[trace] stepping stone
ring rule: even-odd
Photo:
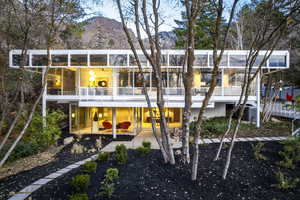
[[[264,141],[264,138],[262,137],[257,137],[257,139],[256,137],[257,141]]]
[[[26,187],[19,192],[20,193],[31,193],[35,191],[41,187],[43,186],[41,185],[30,185]],[[48,180],[50,180],[49,178]]]
[[[74,163],[74,165],[82,165],[86,163],[86,161],[81,161]]]
[[[51,179],[47,179],[41,178],[43,179],[40,179],[33,183],[32,185],[43,185],[51,181]]]
[[[230,139],[226,138],[224,138],[223,142],[230,142]],[[220,140],[221,142],[221,139]]]
[[[92,161],[93,160],[96,160],[98,155],[98,154],[91,156]]]
[[[10,198],[7,200],[23,200],[27,198],[30,194],[31,193],[19,193]]]
[[[73,164],[68,166],[67,165],[66,169],[72,169],[80,167],[78,166],[80,165]]]
[[[255,141],[255,139],[253,138],[244,138],[248,141]]]
[[[64,174],[72,170],[73,169],[64,168],[56,172],[57,173]]]
[[[209,139],[203,139],[204,143],[211,143],[213,142]]]
[[[242,138],[235,138],[235,141],[239,142],[240,141],[244,141],[240,139]]]
[[[278,137],[274,137],[273,138],[272,137],[273,141],[277,141],[282,139]]]
[[[62,175],[61,173],[57,173],[55,172],[45,177],[47,179],[54,179]]]
[[[237,141],[249,141],[245,138],[235,138],[240,140]]]
[[[198,144],[203,144],[205,142],[201,139],[199,139],[198,142]]]
[[[265,140],[268,141],[272,141],[273,140],[272,137],[265,137]]]
[[[220,143],[220,139],[214,138],[215,139],[210,139],[215,143]]]

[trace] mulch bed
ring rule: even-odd
[[[150,200],[156,199],[160,200],[174,199],[179,200],[196,199],[211,200],[209,199],[236,200],[249,199],[253,200],[257,199],[264,200],[293,200],[300,199],[300,184],[299,182],[297,188],[284,192],[275,187],[276,182],[275,173],[280,170],[286,175],[296,178],[300,176],[299,164],[294,170],[290,170],[278,167],[275,163],[281,159],[277,153],[283,148],[279,142],[266,142],[265,147],[266,151],[263,153],[268,159],[267,161],[255,160],[252,147],[250,142],[237,142],[234,149],[232,163],[226,180],[221,180],[222,172],[225,161],[226,152],[222,151],[222,159],[216,162],[211,162],[219,144],[200,145],[200,151],[198,175],[198,180],[194,182],[190,181],[190,166],[178,162],[174,167],[163,163],[159,150],[152,150],[149,155],[141,156],[134,150],[128,150],[128,161],[126,165],[120,166],[112,159],[104,163],[98,163],[97,172],[91,174],[91,184],[88,189],[89,199],[106,199],[99,196],[101,184],[106,169],[111,168],[119,168],[120,177],[116,186],[116,190],[112,199],[128,199],[133,200],[137,199]],[[69,184],[72,177],[83,172],[78,168],[52,181],[32,194],[32,199],[53,199],[57,200],[61,199],[66,200],[74,191]],[[177,162],[180,159],[176,157]]]
[[[35,181],[71,164],[89,157],[96,153],[89,153],[75,154],[69,153],[74,143],[73,141],[71,144],[67,145],[60,151],[55,155],[55,160],[42,166],[38,166],[29,170],[23,171],[13,175],[0,179],[0,199],[7,199],[10,195],[9,193],[13,192],[17,192],[29,185]],[[83,145],[88,148],[93,148],[95,142],[99,137],[99,135],[83,135],[79,143],[79,144]],[[102,143],[103,147],[112,141],[112,136],[102,136]],[[128,140],[133,138],[127,136],[120,136],[117,140]],[[68,134],[64,134],[62,139],[71,135]],[[62,143],[60,140],[59,144],[62,145]],[[89,138],[88,140],[85,138]]]

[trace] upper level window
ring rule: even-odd
[[[127,55],[123,54],[119,54],[121,55],[110,55],[109,57],[110,63],[109,61],[110,65],[111,66],[127,66]]]
[[[87,66],[87,55],[85,54],[81,55],[71,55],[71,65],[74,66]]]
[[[134,55],[129,55],[129,65],[132,66],[138,66],[138,64],[136,60]],[[139,60],[142,66],[147,66],[147,60],[145,56],[143,55],[138,55]]]
[[[206,55],[195,55],[194,65],[196,66],[200,66],[204,67],[202,66],[206,66],[208,65],[207,61],[208,63],[208,56]]]
[[[269,62],[269,66],[272,67],[286,67],[286,56],[282,55],[273,55],[275,56],[270,56]]]
[[[167,66],[168,65],[167,56],[168,55],[161,55],[161,66]]]
[[[48,60],[47,55],[32,55],[32,65],[35,66],[47,66],[48,64]]]
[[[228,61],[227,55],[225,54],[224,53],[221,59],[220,66],[227,66],[228,65],[227,61]],[[209,66],[213,66],[214,65],[213,62],[213,55],[209,55]]]
[[[170,55],[169,58],[170,66],[182,66],[184,63],[184,55]]]
[[[90,65],[93,66],[107,66],[107,55],[90,55]]]
[[[52,55],[52,66],[68,66],[68,55]]]
[[[12,55],[12,65],[15,66],[21,66],[21,55]],[[28,56],[24,56],[25,61],[23,63],[24,66],[29,66],[29,56],[27,55]]]
[[[255,60],[254,65],[254,66],[258,67],[262,64],[262,67],[265,67],[266,65],[266,59],[265,62],[264,59],[265,56],[261,55],[258,55]],[[263,61],[264,61],[264,63],[262,63]]]
[[[244,55],[230,55],[229,59],[230,63],[229,66],[235,66],[233,67],[243,66],[243,68],[246,64],[246,56]]]

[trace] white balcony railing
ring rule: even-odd
[[[133,96],[144,95],[143,88],[141,87],[86,87],[79,87],[79,94],[77,95],[84,96],[111,96],[115,95],[122,96]],[[213,96],[238,96],[241,94],[241,90],[243,90],[239,87],[216,87],[214,90]],[[183,96],[184,94],[184,88],[178,88],[180,87],[176,88],[164,88],[163,90],[163,94],[169,96]],[[203,87],[201,88],[193,88],[192,91],[192,95],[195,96],[204,96],[207,91],[208,91],[208,87]],[[151,96],[156,95],[156,88],[147,88],[148,94]],[[250,96],[255,96],[256,92],[254,88],[250,90]]]

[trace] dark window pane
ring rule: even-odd
[[[286,67],[286,56],[277,55],[275,56],[270,56],[269,65],[271,67]]]
[[[90,65],[93,66],[107,66],[107,55],[90,55]]]
[[[207,66],[207,62],[208,58],[207,55],[195,55],[194,65],[197,66]]]
[[[167,60],[167,55],[161,55],[161,65],[163,66],[167,66],[168,65]]]
[[[110,61],[110,66],[126,66],[127,64],[127,55],[110,55],[109,59]]]
[[[52,55],[52,66],[68,66],[68,55]]]
[[[262,62],[264,58],[264,56],[260,55],[258,57],[257,55],[255,62],[254,61],[254,66],[259,66]],[[266,65],[266,61],[265,61],[262,66],[265,67]]]
[[[71,57],[71,66],[87,66],[87,55],[70,55]]]
[[[184,62],[184,55],[171,55],[169,56],[170,62],[170,66],[182,66]]]
[[[21,55],[13,55],[12,58],[12,65],[15,66],[20,66],[21,64]],[[23,57],[25,58],[23,59],[26,59],[24,63],[25,66],[29,66],[29,57],[28,55]]]
[[[246,56],[242,55],[230,55],[230,66],[245,66],[246,64]]]
[[[225,54],[223,54],[220,64],[220,66],[227,66],[227,62],[228,58],[227,60],[227,55]],[[213,66],[213,55],[209,55],[209,66]]]
[[[129,62],[130,64],[128,65],[132,66],[136,66],[138,65],[137,63],[134,55],[129,55]],[[143,55],[138,55],[139,59],[139,62],[140,60],[142,66],[147,66],[147,60],[145,56]]]
[[[48,64],[48,62],[47,55],[32,55],[32,65],[35,66],[47,66]]]

